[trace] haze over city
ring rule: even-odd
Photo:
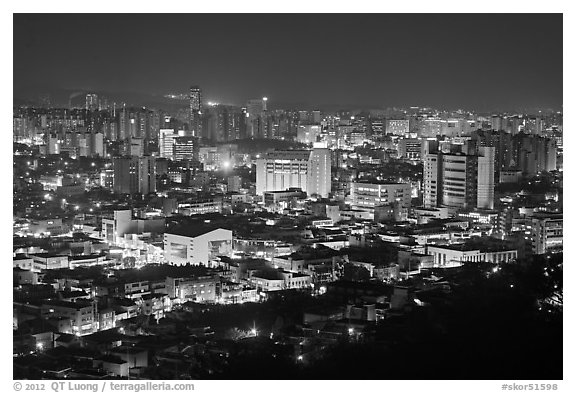
[[[418,106],[486,111],[496,110],[543,109],[562,110],[562,39],[550,39],[562,34],[562,14],[223,14],[207,15],[173,14],[107,15],[67,14],[53,15],[33,14],[14,16],[14,98],[26,98],[39,92],[66,91],[98,91],[109,95],[128,96],[160,96],[172,92],[185,93],[189,83],[202,85],[208,100],[238,105],[253,97],[271,96],[273,105],[301,105],[320,108]]]

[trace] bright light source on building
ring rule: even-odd
[[[267,97],[263,97],[263,101],[267,101],[269,99]]]
[[[298,361],[302,361],[303,360],[303,356],[301,355],[300,355],[297,357]]]
[[[43,343],[40,342],[36,344],[36,346],[37,350],[41,351],[43,348]]]
[[[350,328],[349,327],[348,332],[350,335],[354,333],[354,328]]]
[[[230,168],[231,164],[229,161],[224,161],[222,164],[223,168],[227,169]]]

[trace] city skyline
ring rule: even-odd
[[[369,14],[299,14],[232,14],[184,15],[162,14],[50,15],[14,15],[14,98],[27,98],[33,93],[68,90],[107,92],[113,95],[161,96],[173,92],[184,93],[194,84],[202,87],[206,100],[242,105],[251,98],[269,96],[272,106],[365,107],[419,106],[486,111],[531,108],[562,110],[562,14]]]
[[[567,165],[562,102],[562,14],[38,14],[14,16],[14,68],[12,164],[12,377],[16,380],[57,380],[60,391],[68,380],[93,380],[90,391],[139,387],[143,381],[230,380],[237,389],[247,380],[307,381],[311,380],[426,381],[502,380],[501,390],[557,390],[565,376],[563,309],[563,180]],[[14,382],[14,390],[42,390],[45,384]],[[181,384],[175,389],[146,382],[146,389],[193,390],[195,385]],[[330,391],[350,390],[338,382],[321,386]]]

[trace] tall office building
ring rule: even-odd
[[[189,99],[190,101],[189,105],[190,127],[193,136],[202,136],[202,123],[201,119],[202,111],[202,94],[201,90],[199,86],[192,86],[190,89]]]
[[[202,95],[201,90],[199,86],[192,86],[190,89],[190,112],[195,111],[197,112],[202,110]]]
[[[328,197],[331,191],[331,156],[329,148],[314,148],[310,155],[309,162],[307,191],[308,195],[312,195],[316,194],[324,198]]]
[[[96,94],[86,94],[85,101],[85,109],[89,111],[94,111],[99,109],[99,104],[98,95]]]
[[[505,130],[505,118],[499,115],[493,115],[491,118],[491,129],[496,131]]]
[[[141,138],[136,138],[130,137],[126,142],[127,151],[127,155],[132,156],[136,156],[140,157],[144,155],[144,140]]]
[[[174,147],[173,149],[174,144],[174,140],[178,137],[178,133],[173,129],[159,129],[159,138],[158,142],[159,156],[165,158],[172,160],[174,159]]]
[[[475,130],[471,135],[473,141],[474,140],[478,146],[495,147],[495,166],[494,164],[496,182],[499,181],[499,177],[500,171],[510,168],[513,156],[512,135],[502,130],[500,131]]]
[[[372,120],[370,126],[371,135],[374,137],[382,137],[384,134],[384,123],[380,120]]]
[[[309,195],[316,194],[327,198],[331,191],[331,165],[330,150],[326,148],[316,148],[308,150],[276,151],[268,154],[264,157],[257,160],[256,177],[256,191],[258,195],[262,195],[267,191],[283,191],[289,188],[300,188]]]
[[[113,167],[114,175],[113,188],[115,193],[132,194],[139,193],[144,195],[156,191],[156,179],[155,158],[150,156],[142,157],[115,157],[113,160]]]
[[[524,132],[529,134],[536,135],[542,135],[543,131],[543,119],[540,117],[530,117],[526,119],[525,118],[524,127]]]
[[[419,161],[421,159],[422,143],[422,139],[412,138],[402,138],[398,140],[398,157],[401,158],[415,161]]]
[[[438,150],[436,146],[428,148],[424,158],[424,205],[428,208],[446,206],[464,209],[478,208],[483,209],[493,209],[494,199],[494,165],[495,147],[480,147],[475,151],[470,147],[467,152],[454,152],[444,153]]]
[[[403,136],[407,136],[409,133],[410,122],[406,119],[407,120],[401,119],[402,120],[393,119],[389,119],[386,123],[386,134],[391,135]]]
[[[519,115],[515,115],[515,116],[508,117],[508,123],[507,130],[511,132],[512,135],[517,135],[520,131],[520,127],[522,123],[522,119]]]
[[[185,136],[181,137],[174,138],[173,149],[173,158],[175,161],[192,160],[198,160],[198,153],[199,149],[198,138],[189,136]]]
[[[232,106],[220,105],[215,105],[207,108],[203,116],[203,133],[202,137],[212,142],[232,141],[240,138],[242,133],[242,123],[245,123],[245,115],[240,108]]]
[[[562,214],[541,213],[531,217],[530,235],[532,246],[532,252],[535,254],[540,254],[560,252],[563,250],[563,218]]]
[[[93,133],[95,134],[91,134],[91,155],[100,156],[104,156],[104,135],[101,133]]]
[[[320,110],[313,110],[311,115],[311,119],[314,124],[320,124],[322,119],[321,112]]]
[[[495,156],[495,147],[478,147],[477,180],[477,203],[476,208],[481,209],[492,210],[494,207],[494,198],[495,178],[494,174]]]
[[[261,99],[253,99],[248,101],[246,108],[246,114],[247,136],[254,138],[264,138],[266,133],[265,131],[266,127],[267,113],[267,98],[265,97]]]
[[[512,137],[512,160],[513,166],[522,171],[524,175],[530,176],[542,171],[554,171],[557,167],[557,151],[555,139],[547,138],[535,135],[531,135],[521,132]]]

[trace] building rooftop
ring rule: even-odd
[[[265,155],[264,158],[269,159],[278,159],[299,160],[308,160],[310,156],[311,152],[310,150],[276,150]]]
[[[69,258],[71,261],[84,260],[96,259],[104,256],[105,255],[97,254],[91,254],[89,255],[80,255],[70,256],[70,258]]]
[[[68,308],[79,310],[88,307],[92,307],[93,303],[92,301],[86,300],[81,299],[76,301],[68,301],[62,300],[50,299],[43,302],[43,305]]]
[[[13,256],[13,260],[30,260],[33,258],[28,256],[27,256],[24,254],[17,254],[14,258]]]
[[[303,193],[302,189],[298,188],[288,188],[290,189],[275,191],[265,191],[264,194],[276,194],[293,193]]]
[[[108,363],[116,364],[120,364],[119,365],[127,363],[126,361],[121,359],[120,357],[109,355],[103,355],[105,356],[101,356],[97,359]]]
[[[270,269],[266,269],[268,270],[260,270],[253,273],[252,277],[270,280],[278,280],[283,281],[283,278],[280,276],[279,271]]]
[[[385,185],[402,186],[406,186],[410,187],[410,183],[406,183],[392,182],[383,180],[371,179],[366,179],[364,180],[359,180],[352,182],[355,184],[359,184],[372,185],[370,184],[379,185]]]
[[[54,252],[42,252],[44,253],[40,253],[30,254],[33,256],[44,258],[63,257],[68,257],[68,255],[64,255]]]
[[[224,229],[217,226],[204,227],[200,226],[181,226],[169,230],[166,234],[169,234],[194,238],[208,233],[214,231],[218,229]]]
[[[89,295],[84,291],[80,290],[76,291],[61,291],[60,293],[64,299],[72,298],[76,297],[85,296]]]
[[[518,248],[512,245],[507,242],[494,239],[481,239],[472,239],[463,244],[439,245],[430,245],[430,247],[434,247],[458,251],[465,252],[471,251],[490,252],[509,251],[513,251]]]

